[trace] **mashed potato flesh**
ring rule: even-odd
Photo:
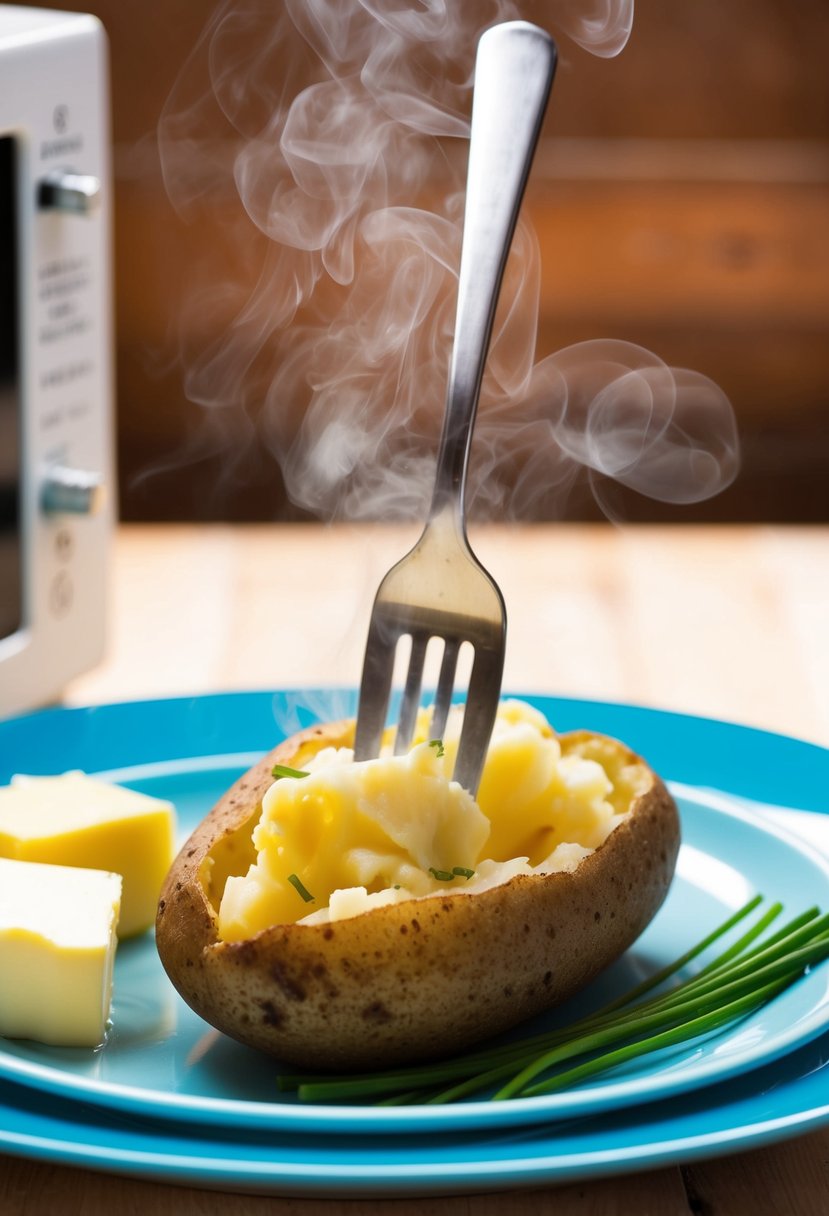
[[[519,874],[573,870],[623,819],[609,800],[614,788],[606,770],[595,760],[561,753],[559,742],[543,715],[526,704],[510,700],[501,704],[476,800],[451,778],[461,717],[450,721],[442,744],[427,740],[428,716],[423,714],[412,750],[406,755],[355,763],[350,749],[323,749],[306,765],[306,777],[279,776],[263,798],[262,814],[252,834],[258,858],[245,875],[228,877],[219,908],[219,936],[225,940],[245,940],[269,925],[342,919],[372,907],[444,891],[479,891]]]

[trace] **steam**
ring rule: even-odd
[[[205,282],[190,284],[182,304],[180,346],[186,395],[205,408],[192,456],[222,452],[228,476],[244,477],[253,445],[264,443],[281,468],[288,495],[298,507],[326,518],[406,518],[423,515],[429,502],[451,344],[464,189],[465,155],[476,43],[485,27],[523,16],[603,57],[618,54],[630,35],[634,0],[430,0],[404,5],[395,0],[238,0],[218,7],[169,99],[158,129],[165,186],[178,213],[188,221],[218,209],[234,273],[229,280],[207,265]],[[584,468],[668,503],[696,502],[719,492],[737,474],[738,448],[732,408],[714,383],[690,371],[670,369],[654,354],[622,341],[585,342],[535,361],[540,261],[535,235],[524,220],[516,233],[497,316],[473,444],[468,505],[478,516],[518,517],[553,511]],[[206,345],[192,340],[210,328],[218,335]]]

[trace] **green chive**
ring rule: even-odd
[[[474,870],[462,867],[453,867],[453,875],[466,878],[467,880],[473,877],[475,873]]]
[[[442,758],[445,753],[444,745],[442,739],[434,739],[429,742],[428,746],[434,749],[438,758]]]
[[[294,887],[305,902],[313,902],[315,898],[306,888],[296,874],[292,874],[288,876],[288,881]]]
[[[777,995],[787,986],[785,982],[777,982],[721,1008],[715,1009],[675,1028],[669,1029],[653,1036],[617,1049],[561,1074],[548,1081],[525,1090],[525,1096],[537,1096],[555,1091],[632,1059],[668,1046],[672,1046],[709,1032],[752,1012],[767,1000]]]
[[[275,764],[271,771],[274,778],[288,777],[297,778],[303,778],[310,775],[308,771],[296,769],[286,765]]]
[[[454,880],[455,875],[452,871],[439,870],[429,866],[429,872],[437,881],[444,882],[450,882]]]

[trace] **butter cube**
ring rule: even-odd
[[[10,786],[0,788],[0,858],[109,871],[123,876],[123,895],[118,933],[121,939],[143,932],[154,923],[159,891],[174,854],[174,810],[172,804],[77,772],[49,777],[15,776]]]
[[[94,1047],[104,1040],[111,1002],[113,969],[117,940],[116,933],[122,886],[120,875],[101,871],[0,859],[0,1036],[22,1037],[53,1045]]]

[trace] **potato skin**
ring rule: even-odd
[[[353,721],[316,726],[284,742],[239,780],[195,830],[173,864],[161,893],[156,928],[157,949],[168,975],[186,1003],[223,1033],[295,1065],[341,1071],[375,1069],[458,1052],[570,997],[622,953],[639,936],[663,902],[674,872],[680,837],[677,809],[662,781],[648,770],[652,783],[633,801],[632,814],[572,873],[520,876],[479,894],[441,894],[374,909],[349,919],[319,925],[275,925],[242,942],[219,942],[216,915],[203,883],[203,862],[218,841],[258,816],[274,763],[298,765],[322,745],[351,746]],[[560,736],[563,750],[577,749],[599,737],[579,732]],[[601,738],[629,763],[644,763],[622,744]]]

